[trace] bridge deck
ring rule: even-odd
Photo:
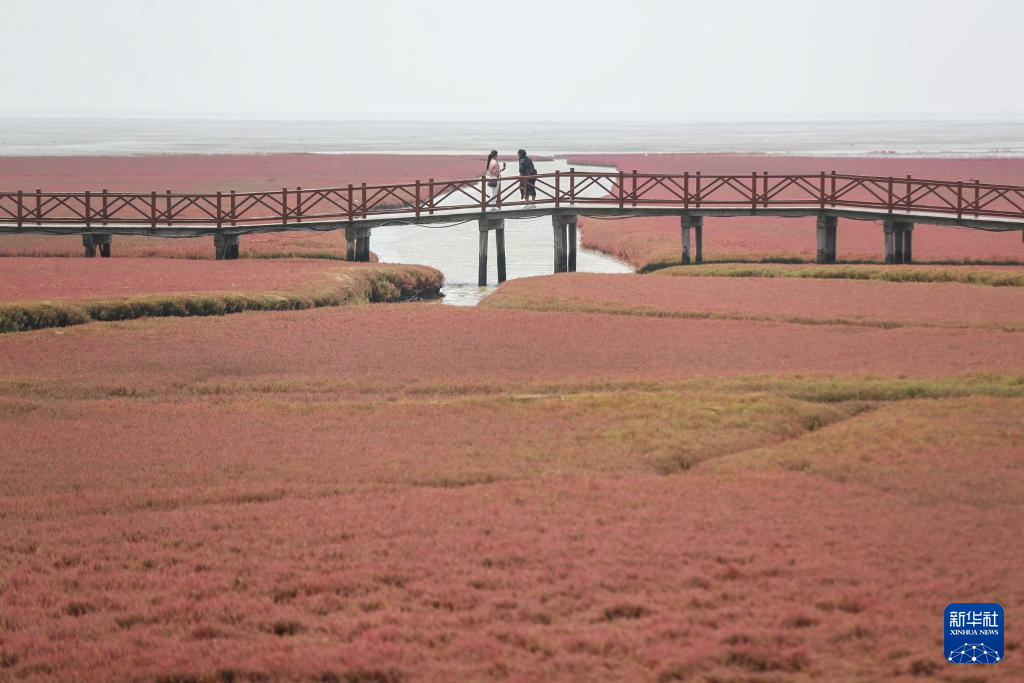
[[[993,231],[1024,231],[1024,187],[971,182],[864,176],[822,172],[815,175],[736,175],[569,172],[503,179],[493,188],[486,177],[373,186],[363,185],[319,189],[283,188],[279,191],[195,193],[100,193],[0,192],[0,233],[81,234],[86,256],[110,256],[112,234],[183,238],[213,234],[217,258],[238,258],[240,235],[269,232],[346,230],[348,260],[368,261],[371,230],[394,224],[456,224],[477,221],[480,231],[481,284],[485,281],[488,232],[497,231],[499,272],[503,272],[505,220],[551,215],[554,230],[556,271],[573,268],[577,217],[680,216],[682,263],[690,263],[690,231],[694,236],[696,262],[701,260],[703,218],[751,216],[816,217],[819,263],[834,263],[837,218],[884,222],[886,262],[899,263],[911,261],[913,224],[920,223]],[[519,195],[526,186],[535,189],[534,205],[527,205]]]
[[[411,224],[435,225],[458,224],[485,219],[519,219],[554,215],[623,218],[647,216],[740,217],[804,217],[829,216],[853,220],[880,221],[888,218],[922,224],[959,227],[999,232],[1024,230],[1024,218],[978,217],[959,217],[922,211],[888,211],[883,209],[851,208],[821,208],[796,205],[753,209],[749,207],[718,207],[685,209],[667,206],[620,206],[616,203],[586,203],[584,204],[527,208],[515,206],[481,212],[478,208],[436,209],[431,213],[400,211],[365,218],[291,221],[272,220],[238,225],[160,225],[123,223],[106,225],[63,222],[15,225],[0,223],[0,234],[30,234],[71,235],[87,233],[165,237],[205,236],[219,234],[249,234],[290,231],[326,231],[350,228],[369,229],[392,225]]]

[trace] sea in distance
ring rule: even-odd
[[[1024,157],[1024,116],[1014,118],[957,120],[726,122],[589,122],[351,121],[299,120],[283,121],[191,119],[0,119],[0,156],[313,153],[324,154],[372,153],[443,154],[485,154],[491,147],[508,153],[525,146],[533,155],[555,155],[567,153],[723,152],[834,156],[857,156]]]

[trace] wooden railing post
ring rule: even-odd
[[[620,171],[618,175],[619,207],[620,209],[624,208],[624,183],[625,177],[624,172]]]
[[[974,181],[974,217],[978,218],[980,211],[980,181],[976,179]]]
[[[576,200],[575,185],[575,168],[571,167],[569,172],[570,176],[570,204],[574,205]]]
[[[108,226],[108,191],[105,187],[103,190],[102,188],[101,205],[101,221],[103,226]]]
[[[684,174],[684,209],[689,209],[690,200],[689,185],[689,173],[687,170]]]
[[[415,184],[415,214],[417,218],[420,217],[422,204],[421,199],[421,181],[416,179]]]
[[[963,208],[963,186],[962,181],[957,181],[957,218],[958,220],[962,218]]]
[[[556,169],[555,174],[555,206],[557,209],[560,205],[561,195],[561,177],[560,170]]]
[[[695,203],[697,208],[700,208],[702,199],[701,195],[702,191],[702,186],[701,184],[702,176],[700,171],[696,171],[696,201]]]
[[[35,192],[36,200],[36,222],[37,226],[42,224],[42,204],[41,189],[36,188]]]
[[[888,213],[892,215],[894,207],[893,190],[893,185],[894,181],[893,177],[889,177],[888,180],[887,205]]]
[[[835,170],[832,170],[830,176],[831,176],[830,193],[831,196],[830,205],[834,209],[836,205],[836,174]]]
[[[286,187],[283,187],[281,193],[282,193],[281,202],[281,214],[282,224],[288,224],[288,191]]]
[[[352,184],[348,184],[347,189],[348,215],[348,220],[351,221],[354,219],[354,189]]]
[[[767,209],[768,205],[768,196],[769,192],[768,187],[768,172],[763,170],[762,197],[762,207]]]
[[[150,198],[150,222],[151,228],[155,229],[157,225],[156,192],[152,190]]]
[[[632,175],[632,186],[631,195],[632,199],[631,203],[633,207],[637,207],[637,170],[633,168]]]
[[[481,193],[480,203],[481,205],[481,212],[486,212],[487,208],[487,176],[482,174],[481,179],[481,187],[480,185]]]
[[[756,190],[757,184],[757,174],[755,170],[751,175],[751,207],[752,211],[756,211],[757,205],[757,194]]]
[[[84,212],[85,224],[87,228],[91,226],[91,192],[87,190],[85,191],[84,208]]]
[[[367,185],[364,181],[361,185],[361,200],[362,216],[364,219],[368,217],[367,196]]]
[[[219,189],[216,194],[216,224],[217,228],[222,228],[223,226],[222,193]]]
[[[16,215],[17,225],[20,229],[23,224],[24,215],[23,196],[23,191],[19,190],[17,192],[17,200]]]
[[[429,214],[434,214],[435,201],[434,178],[430,178],[428,182],[428,200]]]
[[[171,190],[167,188],[166,193],[166,222],[169,227],[172,223],[172,203]]]
[[[820,199],[819,208],[823,210],[825,207],[826,200],[825,187],[825,172],[821,170],[820,175],[819,183]]]
[[[911,176],[909,173],[906,177],[906,211],[910,213],[912,206],[912,202],[911,197],[912,187]]]
[[[232,189],[230,192],[230,222],[232,227],[236,226],[237,220],[237,205],[236,190]]]
[[[294,214],[297,222],[301,223],[303,218],[302,205],[302,188],[297,186],[296,191],[296,205]]]

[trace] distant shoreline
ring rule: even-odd
[[[707,122],[698,123],[620,122],[262,121],[125,119],[0,119],[0,157],[171,156],[266,155],[270,154],[447,156],[476,155],[493,148],[505,153],[524,147],[534,154],[544,156],[580,154],[651,154],[674,153],[874,158],[907,157],[930,158],[1024,158],[1024,117],[986,120]]]

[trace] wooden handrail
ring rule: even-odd
[[[505,209],[525,206],[515,189],[522,180],[533,180],[537,195],[531,204],[556,208],[594,204],[690,210],[708,208],[763,209],[797,207],[872,209],[890,213],[923,213],[982,219],[1024,219],[1024,186],[1000,185],[972,181],[890,177],[836,173],[792,174],[759,173],[706,175],[699,172],[676,174],[632,172],[626,189],[626,174],[620,171],[591,173],[574,170],[569,173],[569,189],[564,188],[561,171],[503,178],[498,204]],[[361,184],[327,188],[299,188],[268,191],[194,193],[162,192],[157,202],[157,192],[100,192],[74,192],[0,191],[0,225],[46,224],[115,225],[211,227],[324,221],[348,221],[401,214],[476,213],[486,206],[486,189],[480,177],[377,185]]]

